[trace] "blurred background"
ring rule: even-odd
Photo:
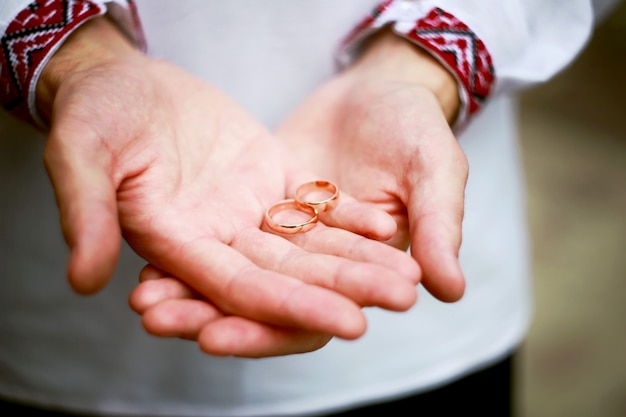
[[[521,417],[626,417],[626,2],[623,2],[598,28],[585,50],[571,66],[549,82],[526,92],[522,100],[521,124],[522,146],[529,190],[528,205],[534,249],[534,291],[536,299],[535,317],[520,360],[522,378],[519,384]]]

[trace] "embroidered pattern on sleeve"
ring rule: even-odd
[[[350,32],[340,46],[338,58],[341,66],[348,62],[350,53],[358,47],[359,42],[369,34],[391,23],[395,33],[415,43],[431,53],[455,76],[460,87],[461,110],[454,125],[458,125],[477,112],[488,97],[495,79],[495,72],[489,52],[480,38],[465,24],[454,16],[439,8],[434,8],[408,22],[404,18],[402,8],[395,7],[399,2],[387,0],[380,4]]]
[[[74,0],[35,0],[17,14],[7,27],[0,40],[0,104],[17,117],[32,123],[43,125],[35,109],[35,91],[36,83],[45,63],[72,31],[91,18],[107,13],[106,1]],[[128,2],[137,25],[139,25],[136,11],[133,1]]]

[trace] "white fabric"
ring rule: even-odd
[[[547,78],[574,57],[589,34],[592,17],[588,1],[542,1],[540,10],[533,6],[538,2],[505,1],[427,1],[445,8],[477,31],[493,54],[497,72],[504,76],[499,92],[458,138],[471,163],[461,259],[468,281],[466,296],[459,303],[447,304],[436,301],[422,289],[417,306],[407,313],[392,313],[374,309],[368,310],[369,330],[361,340],[350,342],[336,340],[315,353],[257,360],[210,357],[202,354],[193,342],[152,338],[141,328],[140,320],[127,306],[127,296],[143,263],[126,248],[113,282],[102,293],[86,298],[73,294],[65,280],[67,253],[60,231],[54,197],[41,161],[43,138],[31,128],[0,113],[0,274],[3,284],[0,294],[0,396],[82,411],[161,416],[282,416],[322,412],[414,392],[438,385],[486,365],[507,353],[520,342],[529,324],[532,309],[523,181],[517,146],[514,101],[505,94],[506,88],[529,84]],[[137,0],[151,54],[172,60],[223,89],[271,127],[334,70],[333,52],[339,40],[371,9],[375,0],[189,0],[182,2],[164,0]],[[550,28],[540,28],[543,13],[550,16]]]
[[[0,3],[0,34],[4,33],[9,24],[19,12],[27,6],[32,0],[12,0]]]

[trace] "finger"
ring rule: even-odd
[[[161,302],[173,299],[188,299],[197,298],[197,294],[183,282],[174,278],[162,278],[145,281],[138,285],[131,293],[129,297],[129,304],[133,310],[139,314],[143,313],[148,309]]]
[[[217,319],[223,317],[223,313],[219,311],[216,307],[204,300],[198,300],[185,298],[179,299],[174,298],[164,300],[147,308],[142,314],[142,323],[147,332],[153,335],[161,337],[176,337],[191,340],[197,340],[199,333],[203,327],[212,321]]]
[[[337,185],[330,181],[329,185],[335,188],[329,193],[336,191],[337,199],[325,204],[316,206],[320,214],[320,219],[327,225],[344,229],[369,238],[384,241],[393,237],[397,230],[396,221],[386,212],[369,203],[361,202],[339,189]],[[295,196],[300,186],[313,184],[318,181],[325,183],[329,181],[314,179],[309,175],[291,174],[287,187],[287,195]],[[324,196],[322,188],[318,193],[320,201],[330,196]],[[312,185],[309,189],[313,190],[316,186]]]
[[[388,269],[383,276],[388,277],[398,274],[413,285],[417,285],[421,278],[421,271],[418,264],[406,251],[398,249],[384,243],[369,239],[339,228],[329,227],[323,224],[318,224],[308,232],[281,236],[312,254],[323,254],[332,255],[344,259],[362,263],[373,264],[384,267]],[[270,260],[268,253],[268,257],[263,258]],[[255,256],[251,252],[250,256]]]
[[[121,246],[121,234],[117,216],[115,188],[108,174],[108,154],[97,145],[98,140],[93,131],[84,123],[76,122],[67,118],[56,117],[53,121],[52,129],[44,152],[44,162],[54,189],[60,214],[61,224],[65,239],[70,249],[70,257],[68,267],[68,278],[73,289],[79,293],[86,294],[95,293],[105,286],[115,270]]]
[[[337,293],[277,272],[260,268],[240,252],[219,241],[204,239],[190,242],[178,251],[168,253],[163,259],[163,269],[170,271],[227,314],[240,316],[274,325],[298,328],[315,332],[326,333],[343,338],[350,339],[361,336],[366,330],[365,318],[359,306],[351,300]],[[255,240],[258,245],[257,250],[282,250],[275,245],[275,240],[270,239],[261,241]],[[244,231],[238,239],[244,239],[249,232]],[[281,256],[288,257],[288,253]]]
[[[222,356],[262,357],[306,352],[318,349],[325,345],[330,339],[328,335],[272,326],[232,316],[222,319],[223,315],[219,310],[205,300],[192,299],[193,294],[185,284],[173,278],[164,278],[139,284],[144,294],[134,291],[130,299],[144,297],[149,293],[157,293],[152,301],[142,308],[133,307],[142,317],[143,326],[150,334],[161,337],[175,337],[192,340],[198,340],[202,349],[207,353]],[[202,329],[202,337],[199,336]]]
[[[462,239],[462,224],[464,212],[464,191],[467,178],[467,165],[463,156],[451,159],[447,169],[441,169],[437,175],[421,179],[413,189],[408,206],[411,235],[411,252],[423,270],[422,284],[431,294],[442,301],[451,302],[459,300],[465,291],[465,279],[458,257]],[[446,168],[443,162],[440,167]]]
[[[202,350],[209,354],[220,356],[232,356],[254,358],[267,357],[310,352],[322,348],[332,339],[330,335],[280,327],[271,326],[239,317],[230,316],[212,321],[204,326],[198,335],[198,342]]]
[[[169,275],[168,274],[152,264],[148,264],[140,271],[139,278],[139,283],[151,280],[155,280],[163,278]]]
[[[309,352],[320,348],[327,344],[332,337],[328,335],[287,328],[272,326],[240,317],[230,316],[225,317],[213,306],[203,301],[183,299],[164,301],[152,307],[143,314],[142,321],[144,327],[150,334],[160,337],[174,337],[198,341],[200,347],[206,353],[218,356],[233,356],[255,358]]]
[[[341,229],[330,228],[320,224],[309,232],[285,236],[290,240],[258,230],[248,232],[246,238],[236,242],[236,248],[261,267],[297,277],[305,282],[333,290],[353,300],[361,306],[375,306],[396,311],[404,311],[412,306],[417,298],[416,285],[419,280],[419,269],[415,261],[407,254],[383,243],[367,239]],[[371,261],[380,258],[379,262]]]
[[[320,213],[320,218],[326,225],[347,230],[372,239],[384,241],[392,238],[397,231],[397,226],[394,218],[384,211],[379,208],[367,203],[360,202],[347,195],[342,195],[340,202],[332,209]]]

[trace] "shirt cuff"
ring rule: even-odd
[[[41,1],[35,0],[19,11],[0,35],[0,104],[18,118],[41,127],[46,127],[36,110],[35,91],[38,79],[46,63],[73,31],[91,18],[106,14],[140,49],[145,50],[146,46],[136,7],[132,0],[63,0]]]
[[[386,0],[381,3],[350,32],[341,43],[336,56],[338,65],[342,68],[350,64],[359,53],[364,40],[373,33],[390,24],[394,33],[414,43],[430,53],[455,76],[459,87],[461,106],[457,119],[452,125],[456,127],[465,123],[471,116],[477,112],[489,96],[495,80],[495,72],[490,54],[482,41],[468,26],[451,14],[439,8],[424,9],[418,0]]]

